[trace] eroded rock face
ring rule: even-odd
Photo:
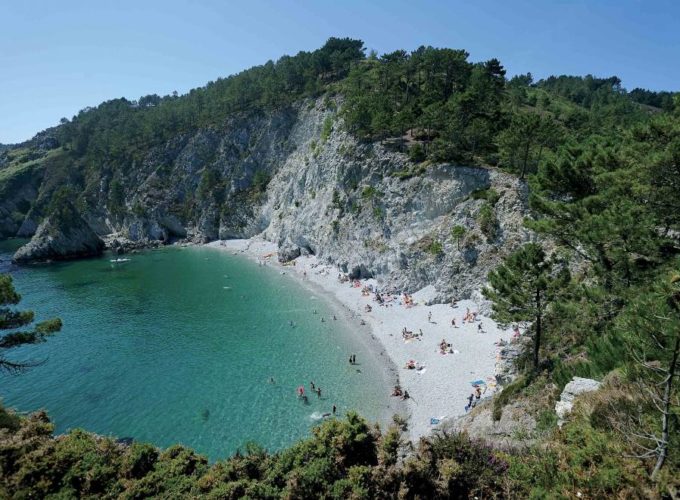
[[[558,425],[561,427],[565,420],[572,410],[575,398],[581,394],[598,390],[602,383],[595,380],[578,377],[574,377],[565,387],[561,394],[560,399],[555,405],[555,409],[558,419]]]
[[[61,260],[96,256],[101,254],[104,249],[104,242],[89,226],[81,216],[76,211],[71,205],[67,210],[67,216],[55,216],[46,218],[40,225],[30,242],[20,248],[14,255],[13,260],[18,263],[27,263],[37,261]]]

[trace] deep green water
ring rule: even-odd
[[[78,427],[98,433],[147,441],[163,447],[180,442],[214,459],[226,457],[251,440],[274,451],[306,436],[320,414],[330,411],[334,403],[341,415],[351,408],[374,420],[387,418],[388,381],[381,364],[362,347],[361,341],[340,318],[333,322],[334,306],[271,267],[261,267],[243,257],[205,248],[169,248],[132,255],[129,263],[114,265],[106,258],[23,268],[0,263],[0,271],[13,273],[15,285],[24,298],[20,307],[36,310],[38,320],[58,316],[64,320],[64,329],[44,344],[12,350],[12,359],[45,359],[45,363],[20,376],[0,375],[0,393],[6,405],[25,411],[46,408],[60,433]],[[0,258],[8,259],[17,242],[1,242]],[[309,406],[298,400],[294,391],[300,385],[307,387]],[[308,392],[311,380],[322,388],[322,399]],[[358,351],[360,366],[350,367],[347,356]]]

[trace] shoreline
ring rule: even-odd
[[[361,290],[366,285],[378,287],[376,279],[361,280],[361,288],[351,286],[350,282],[340,283],[337,278],[340,271],[332,265],[322,263],[314,256],[300,256],[290,265],[280,264],[277,259],[277,244],[255,237],[250,239],[220,240],[202,245],[260,261],[266,260],[269,266],[296,278],[302,285],[323,297],[328,305],[337,309],[343,315],[348,328],[354,332],[366,348],[373,351],[377,359],[384,360],[384,372],[412,396],[403,403],[399,397],[391,397],[393,413],[407,414],[409,438],[413,441],[430,434],[445,422],[450,422],[465,414],[468,397],[474,390],[473,382],[482,381],[483,399],[490,397],[496,390],[495,372],[499,349],[498,341],[510,339],[511,331],[500,329],[496,323],[481,314],[477,314],[477,321],[463,324],[462,319],[467,310],[478,312],[480,306],[471,300],[460,300],[455,309],[446,304],[425,305],[434,293],[430,286],[411,295],[415,305],[408,307],[402,304],[400,296],[388,297],[386,304],[381,306],[370,296],[362,295]],[[404,327],[416,333],[423,331],[421,339],[403,340],[401,332]],[[443,338],[451,346],[452,354],[441,354],[438,346]],[[405,369],[405,363],[414,359],[422,369]],[[366,305],[371,305],[372,312],[366,312]],[[451,324],[452,317],[456,322],[456,329]],[[478,325],[482,325],[483,333],[479,331]]]

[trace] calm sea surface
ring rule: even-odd
[[[44,360],[44,364],[16,377],[0,373],[0,394],[4,404],[25,412],[45,407],[60,433],[79,427],[102,434],[150,442],[162,447],[177,443],[185,444],[214,459],[224,458],[251,440],[275,451],[307,435],[320,416],[336,405],[340,415],[353,408],[372,420],[386,420],[389,386],[381,363],[362,348],[361,342],[341,320],[333,321],[334,308],[290,277],[236,255],[205,248],[170,248],[130,255],[130,263],[113,264],[106,258],[18,268],[7,263],[19,241],[0,242],[0,272],[10,272],[22,297],[21,308],[34,310],[38,320],[59,316],[65,324],[63,330],[43,344],[13,349],[10,358],[18,360]],[[307,405],[296,398],[296,387],[304,384],[310,401]],[[322,388],[321,399],[309,392],[310,380]],[[360,366],[349,366],[348,355],[358,351]]]

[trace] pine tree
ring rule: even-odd
[[[680,375],[680,274],[675,274],[668,280],[664,280],[654,286],[649,292],[639,296],[621,316],[620,325],[624,330],[631,355],[636,365],[632,371],[640,386],[640,393],[648,398],[650,406],[659,418],[661,429],[655,432],[636,431],[632,432],[641,442],[637,443],[646,451],[640,457],[656,457],[656,463],[651,476],[653,480],[662,468],[668,456],[673,422],[678,409],[678,391],[677,379]]]
[[[534,370],[538,370],[542,331],[542,321],[546,310],[568,283],[570,279],[569,271],[553,259],[548,258],[540,245],[535,243],[528,243],[507,258],[503,264],[489,274],[488,278],[490,286],[484,289],[484,296],[493,302],[493,318],[501,324],[507,325],[512,322],[520,322],[533,321],[534,334],[533,363]]]
[[[4,330],[15,330],[0,337],[0,371],[12,373],[17,373],[36,365],[36,362],[22,362],[12,361],[4,357],[1,353],[16,347],[27,344],[37,344],[45,341],[46,337],[60,330],[62,326],[61,320],[57,318],[37,323],[31,331],[16,331],[34,322],[34,311],[15,311],[11,306],[18,304],[22,297],[15,291],[11,276],[3,274],[0,277],[0,332]]]

